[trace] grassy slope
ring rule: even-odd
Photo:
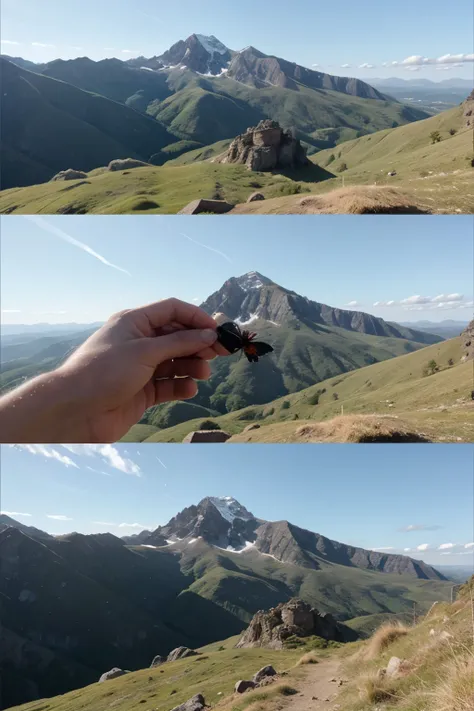
[[[222,429],[232,434],[240,433],[248,425],[258,420],[261,428],[245,434],[246,441],[293,441],[296,428],[305,421],[323,421],[339,415],[343,405],[345,414],[351,413],[368,414],[372,413],[396,415],[430,434],[434,439],[444,437],[450,439],[461,437],[466,441],[474,441],[474,419],[471,406],[468,402],[472,388],[472,362],[460,363],[461,351],[461,339],[457,338],[405,355],[332,378],[299,392],[286,396],[266,405],[250,407],[215,418]],[[152,435],[146,441],[171,442],[181,442],[185,435],[199,426],[199,420],[194,420]],[[431,376],[423,377],[422,372],[424,367],[433,358],[441,366],[441,371]],[[320,398],[318,405],[311,405],[311,397],[319,390],[326,388],[326,392]],[[285,401],[291,405],[285,409],[281,408]],[[451,358],[456,365],[449,367],[448,362]],[[461,398],[467,399],[463,404],[455,402]],[[332,399],[335,391],[338,395],[338,401]],[[387,401],[393,402],[393,407],[389,409]],[[299,421],[293,422],[296,414]],[[133,427],[128,439],[135,431]]]
[[[49,180],[55,173],[68,168],[85,171],[103,165],[116,158],[134,157],[147,160],[149,156],[172,142],[173,137],[163,125],[121,104],[97,95],[83,91],[66,83],[25,70],[5,61],[1,61],[3,90],[2,113],[2,188]]]
[[[300,173],[300,183],[280,174],[249,172],[245,166],[197,163],[192,165],[140,168],[127,171],[110,172],[103,170],[94,170],[88,177],[87,182],[77,181],[46,183],[24,188],[15,188],[0,192],[0,213],[11,212],[15,214],[52,214],[81,211],[92,214],[132,214],[137,212],[151,214],[174,214],[193,200],[199,198],[211,198],[216,194],[233,204],[244,202],[256,188],[255,183],[262,187],[269,198],[310,191],[321,175],[317,167]]]

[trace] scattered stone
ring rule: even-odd
[[[231,435],[221,430],[201,430],[199,431],[195,431],[190,433],[183,439],[183,443],[223,443],[230,439]]]
[[[335,682],[333,683],[337,682],[337,679],[336,678],[333,678],[328,681],[333,682]]]
[[[440,635],[440,639],[444,641],[446,641],[453,638],[453,635],[446,631],[442,631]]]
[[[108,171],[117,171],[128,170],[136,168],[147,167],[152,167],[151,164],[138,160],[130,158],[124,159],[118,159],[111,161],[107,167]]]
[[[257,685],[254,681],[246,680],[239,680],[235,685],[234,689],[235,693],[243,693],[250,689],[254,689]]]
[[[265,200],[265,195],[264,197],[263,193],[257,192],[253,192],[249,197],[246,202],[250,203],[254,201],[258,201]]]
[[[153,660],[150,666],[150,668],[156,667],[159,666],[167,661],[165,657],[163,657],[160,655],[156,655]]]
[[[259,122],[257,126],[248,128],[246,132],[236,137],[225,154],[216,158],[214,162],[241,164],[246,165],[250,170],[260,172],[270,171],[280,168],[292,168],[308,165],[309,161],[306,156],[306,152],[299,140],[294,137],[290,131],[284,131],[276,121],[268,119]]]
[[[430,636],[434,636],[436,635],[436,631],[432,628],[429,633]]]
[[[273,666],[269,665],[262,668],[255,674],[253,678],[253,682],[257,684],[261,682],[265,677],[271,677],[276,675],[277,673]]]
[[[403,661],[399,658],[394,656],[390,659],[386,669],[386,677],[396,677],[399,672]]]
[[[182,646],[177,648],[176,648],[170,652],[167,658],[167,662],[171,662],[192,656],[197,656],[198,652],[186,647]]]
[[[253,423],[244,428],[243,432],[246,432],[258,429],[262,426],[261,425],[257,423]]]
[[[61,171],[52,178],[50,182],[59,181],[66,181],[87,178],[87,173],[80,171],[72,169],[66,169],[68,170]]]
[[[99,680],[99,683],[105,682],[105,681],[117,678],[124,675],[129,672],[123,670],[119,668],[113,668],[103,674],[102,674]]]
[[[222,214],[228,212],[235,206],[223,200],[203,199],[196,199],[188,204],[178,212],[178,214],[193,215],[195,214],[206,213]]]
[[[171,711],[202,711],[206,708],[206,704],[204,698],[202,694],[197,694],[190,699],[184,703],[172,709]]]
[[[397,175],[397,172],[395,171],[390,171],[388,174],[389,177],[393,177]]]

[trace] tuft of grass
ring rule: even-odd
[[[309,652],[305,654],[297,661],[296,666],[306,665],[311,664],[315,664],[319,663],[319,659],[315,652]]]
[[[361,678],[359,682],[359,693],[361,702],[373,704],[394,700],[396,697],[393,686],[385,678],[385,677],[377,672],[371,672]]]
[[[432,693],[433,704],[432,711],[472,711],[474,708],[474,656],[469,655],[467,659],[461,658],[454,658],[444,666],[443,673],[443,678]]]
[[[373,659],[381,654],[383,651],[397,640],[406,635],[410,632],[410,628],[401,623],[394,624],[392,623],[388,623],[383,625],[373,634],[368,643],[365,653],[365,659]]]

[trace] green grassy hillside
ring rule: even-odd
[[[5,60],[0,60],[2,72],[2,189],[47,181],[60,171],[70,168],[85,171],[107,164],[113,159],[130,157],[145,160],[176,139],[162,124],[125,106],[99,95],[86,92],[66,83],[21,68]]]
[[[222,429],[234,435],[241,433],[250,424],[258,423],[259,428],[241,435],[240,441],[301,441],[295,432],[306,422],[325,422],[341,414],[367,414],[390,415],[410,424],[416,430],[425,432],[434,440],[474,441],[474,409],[471,401],[472,379],[472,362],[461,362],[461,338],[456,338],[421,350],[328,379],[299,392],[285,396],[265,405],[249,407],[214,419]],[[180,442],[189,432],[199,428],[200,420],[194,420],[163,431],[158,431],[145,441]],[[424,376],[422,371],[433,358],[441,369],[433,375]],[[133,427],[127,438],[134,438]]]

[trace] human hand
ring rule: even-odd
[[[89,442],[109,442],[118,440],[140,419],[148,408],[159,403],[193,398],[197,392],[197,380],[207,380],[211,373],[208,361],[219,355],[229,354],[217,341],[216,322],[199,308],[176,299],[168,299],[113,315],[106,324],[77,349],[58,371],[68,389],[71,403],[84,413],[84,430],[75,434],[74,441]]]
[[[197,391],[196,381],[210,378],[209,362],[217,355],[228,355],[227,350],[217,342],[216,322],[199,308],[176,299],[166,300],[115,314],[56,370],[33,379],[0,399],[0,425],[2,442],[23,443],[102,443],[118,441],[142,417],[146,409],[159,403],[193,398]]]

